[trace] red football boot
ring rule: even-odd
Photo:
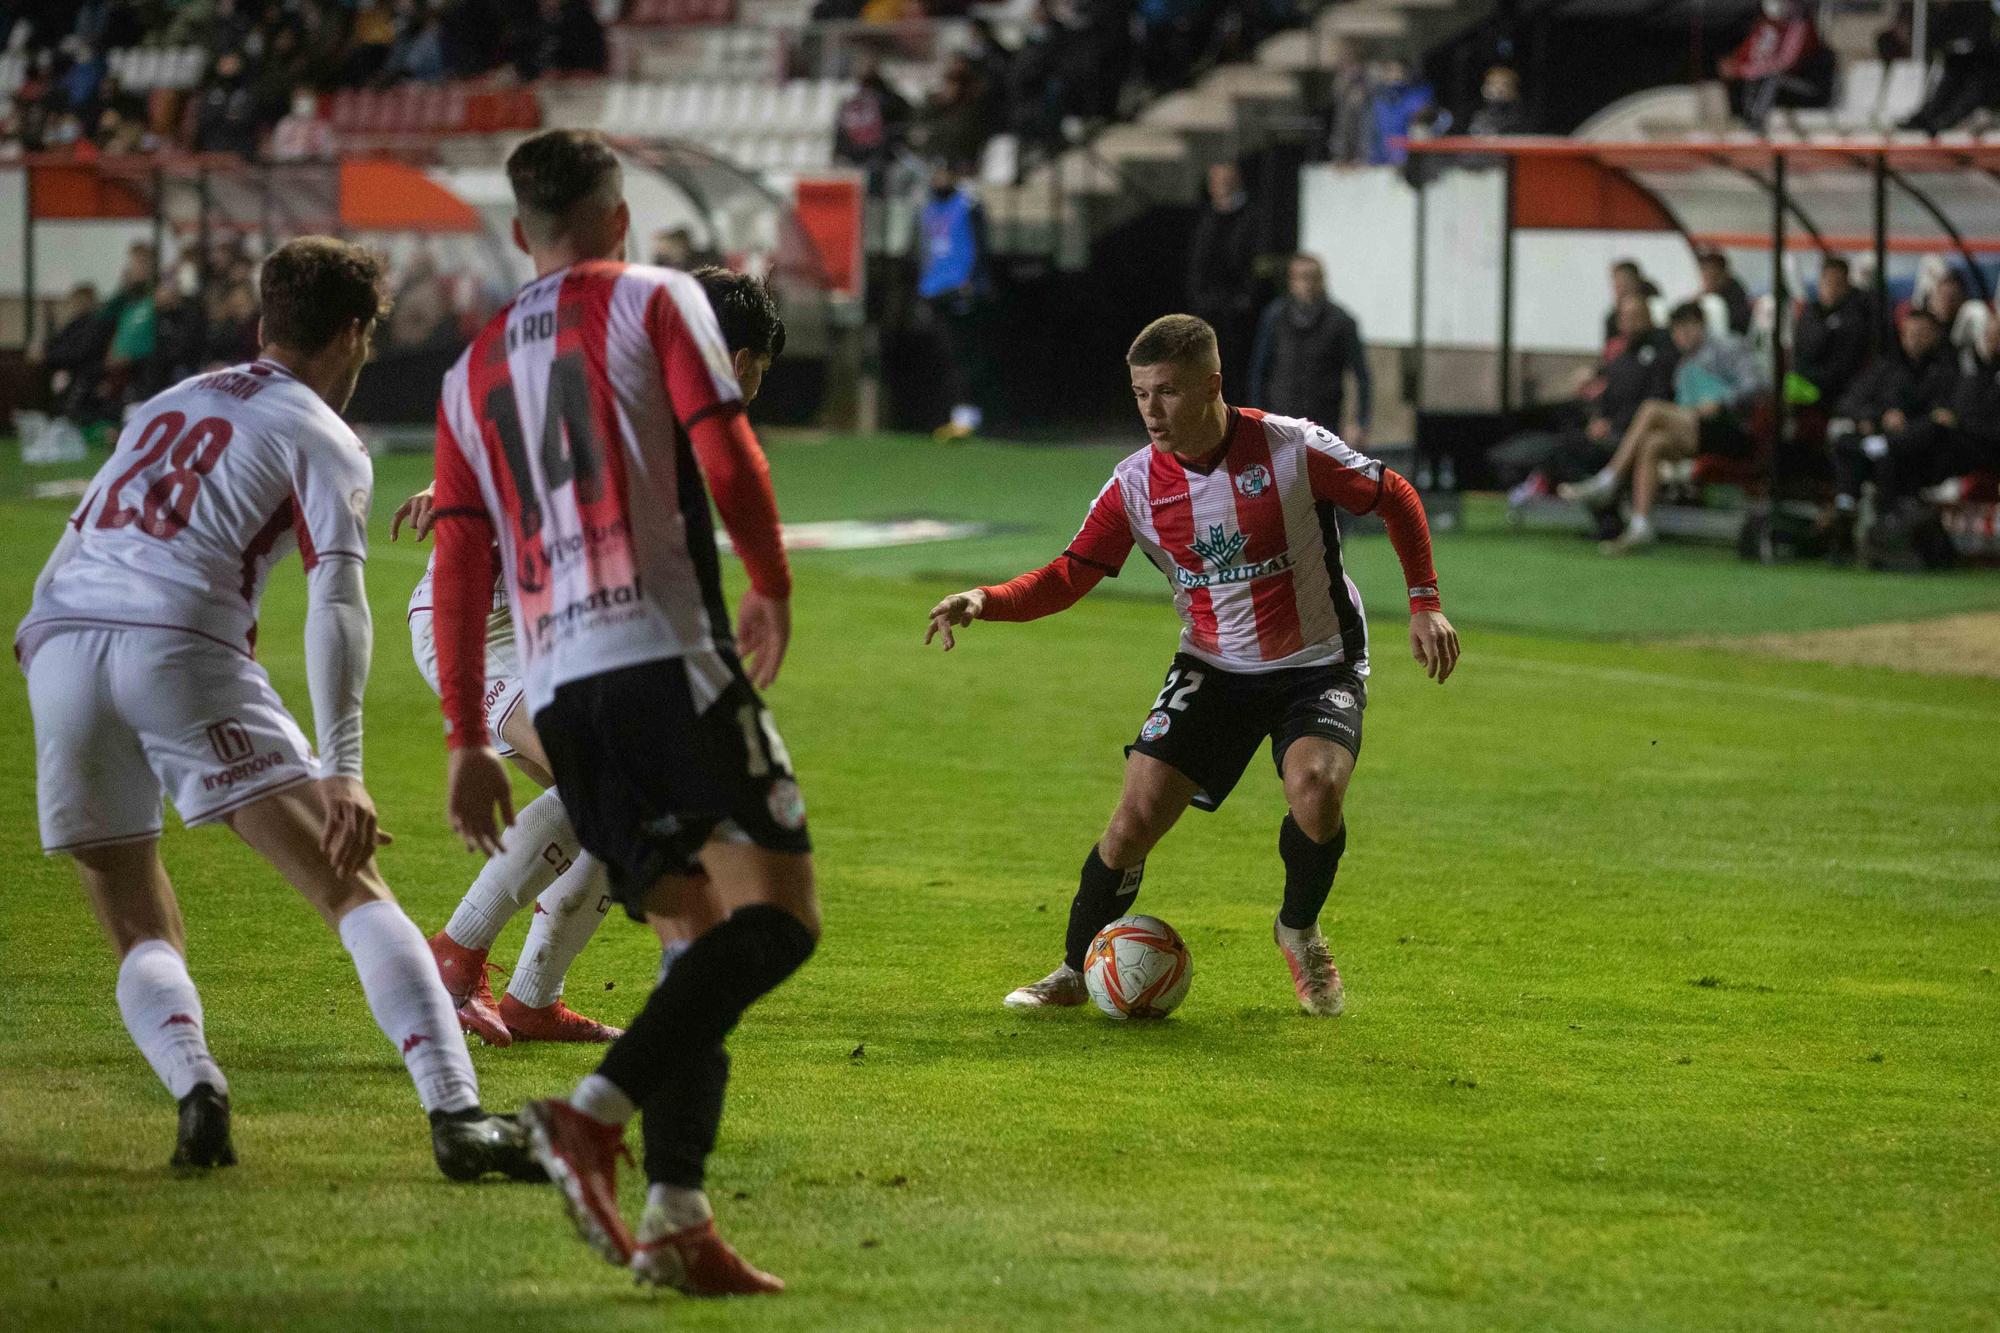
[[[551,1042],[610,1043],[624,1034],[621,1029],[590,1019],[571,1009],[559,999],[541,1008],[527,1006],[509,992],[501,998],[497,1013],[516,1042],[538,1041]]]
[[[631,1158],[623,1143],[623,1128],[603,1124],[558,1099],[526,1102],[517,1116],[527,1133],[530,1150],[562,1193],[565,1205],[581,1239],[616,1267],[631,1265],[636,1246],[633,1237],[617,1206],[616,1166],[620,1157]]]
[[[635,1279],[642,1284],[672,1287],[692,1296],[775,1294],[784,1290],[784,1281],[751,1265],[718,1236],[712,1218],[696,1225],[636,1244],[630,1263]]]
[[[441,930],[428,941],[446,988],[455,1006],[463,1030],[479,1037],[490,1046],[503,1047],[510,1045],[513,1038],[505,1021],[501,1017],[487,977],[492,965],[487,962],[487,950],[468,948],[457,943]]]

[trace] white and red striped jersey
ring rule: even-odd
[[[437,553],[433,550],[417,585],[413,589],[407,605],[407,617],[412,618],[419,614],[429,615],[433,610],[434,597],[433,590],[436,577]],[[507,588],[503,576],[494,579],[488,628],[499,628],[511,634],[511,621]]]
[[[454,550],[469,568],[486,565],[487,533],[452,528],[454,519],[490,520],[513,613],[515,638],[531,708],[539,712],[563,683],[647,661],[685,657],[697,694],[726,686],[732,642],[709,505],[696,455],[705,422],[725,419],[742,433],[769,502],[762,457],[740,417],[741,397],[713,311],[695,278],[667,269],[595,260],[559,270],[530,284],[484,328],[446,377],[440,404],[435,498],[441,527],[436,599],[443,693],[454,745],[481,731],[452,682],[468,678],[456,655],[475,648],[445,627]],[[762,560],[746,555],[755,584],[790,591],[772,505]],[[484,600],[485,588],[466,587],[465,596]]]
[[[986,620],[1026,620],[1070,606],[1104,575],[1116,575],[1135,545],[1169,578],[1183,626],[1180,650],[1227,671],[1254,672],[1342,663],[1367,673],[1368,632],[1360,593],[1342,565],[1338,510],[1359,514],[1382,508],[1408,577],[1412,609],[1435,609],[1438,603],[1421,506],[1406,482],[1313,422],[1230,408],[1223,444],[1205,467],[1149,445],[1122,460],[1094,502],[1082,528],[1058,562],[987,592]],[[1080,578],[1070,561],[1086,566]]]
[[[327,557],[365,560],[373,477],[370,456],[352,430],[318,394],[273,360],[262,360],[191,377],[138,407],[71,518],[79,546],[41,590],[17,634],[17,644],[67,624],[126,625],[180,630],[208,637],[249,655],[254,648],[259,602],[270,568],[296,545],[308,570]]]

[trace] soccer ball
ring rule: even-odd
[[[1173,927],[1153,916],[1135,915],[1119,918],[1101,929],[1088,948],[1084,970],[1087,990],[1097,1006],[1113,1019],[1162,1018],[1174,1010],[1185,997],[1191,980],[1191,958],[1186,945]]]

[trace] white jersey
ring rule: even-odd
[[[308,571],[324,558],[365,559],[373,469],[366,448],[323,398],[274,361],[259,361],[190,378],[149,400],[131,416],[111,457],[97,473],[71,520],[80,546],[39,591],[16,636],[17,650],[28,651],[45,636],[71,626],[125,626],[186,631],[251,655],[261,595],[270,567],[296,546]]]
[[[699,704],[717,696],[730,679],[730,632],[707,493],[687,433],[698,420],[739,405],[740,395],[716,318],[698,281],[679,271],[596,260],[558,271],[529,284],[476,338],[444,380],[435,500],[439,519],[466,513],[492,516],[513,612],[519,657],[532,710],[545,708],[561,684],[647,661],[684,658]]]

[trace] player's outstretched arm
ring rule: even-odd
[[[987,594],[985,588],[974,588],[945,598],[932,608],[924,642],[927,647],[935,637],[942,636],[943,649],[949,653],[955,645],[954,628],[963,628],[980,618],[986,604]]]
[[[1427,677],[1442,683],[1453,673],[1460,654],[1458,635],[1441,609],[1427,520],[1419,494],[1408,481],[1392,470],[1383,469],[1381,489],[1376,504],[1405,574],[1411,612],[1410,639],[1413,657],[1425,670]]]

